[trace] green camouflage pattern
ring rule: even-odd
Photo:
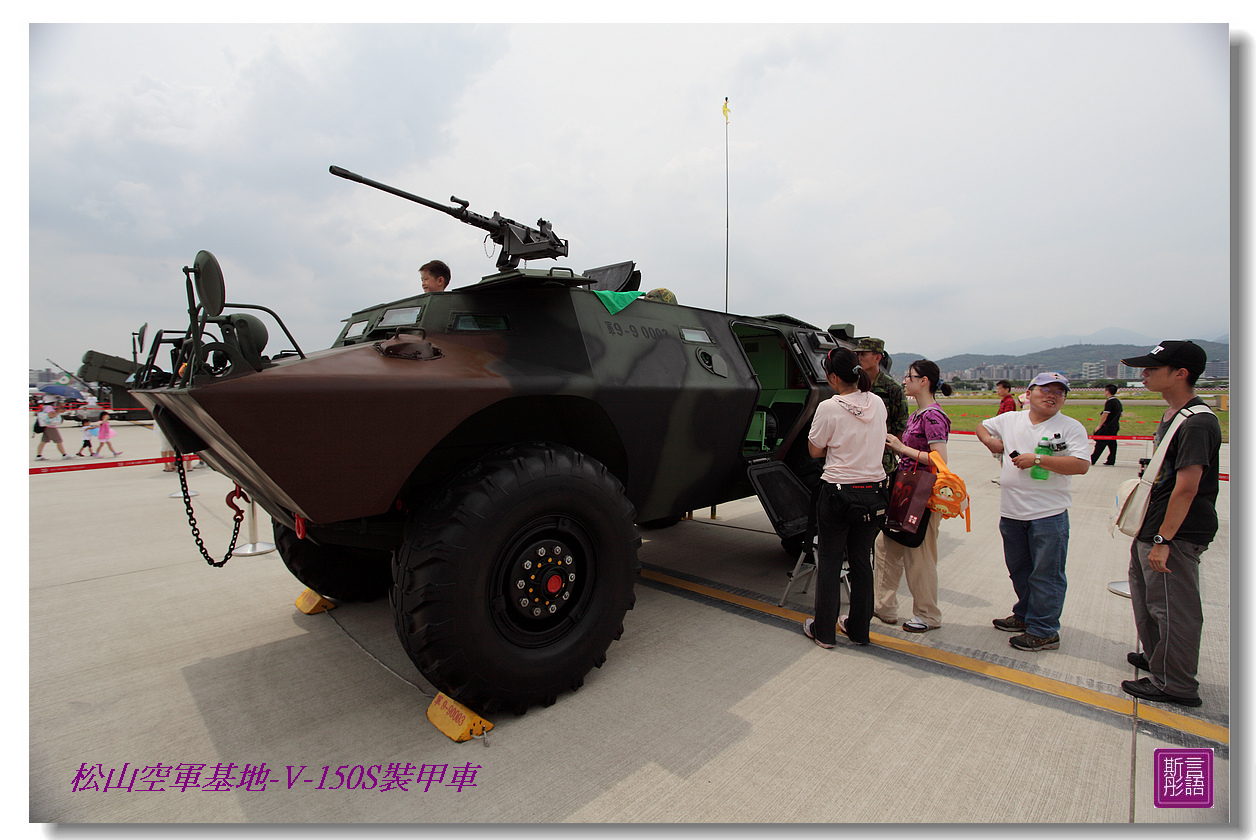
[[[492,450],[520,442],[551,442],[573,447],[605,464],[623,484],[640,522],[661,519],[753,494],[745,472],[750,463],[799,456],[816,405],[831,394],[821,368],[823,357],[838,342],[826,331],[783,315],[759,319],[640,298],[613,316],[573,272],[514,269],[456,290],[407,298],[353,313],[331,348],[295,357],[267,359],[260,372],[247,367],[196,375],[191,386],[136,390],[140,400],[162,408],[163,429],[168,423],[215,468],[233,478],[278,521],[291,527],[299,515],[324,541],[384,548],[395,547],[406,512],[424,506],[450,478]],[[429,344],[439,354],[427,360],[386,355],[376,346],[398,333]]]
[[[873,384],[872,392],[881,397],[887,409],[887,429],[888,433],[900,438],[905,430],[909,415],[907,403],[903,388],[895,379],[882,369]],[[883,465],[888,475],[892,475],[900,459],[887,448],[883,456]]]

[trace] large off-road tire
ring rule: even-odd
[[[590,669],[603,663],[608,646],[622,634],[624,614],[633,606],[640,540],[634,521],[635,513],[618,480],[600,463],[564,446],[517,445],[490,455],[456,478],[431,507],[408,521],[402,545],[394,561],[393,609],[397,633],[406,651],[424,676],[441,691],[484,714],[503,709],[522,715],[530,705],[553,703],[560,692],[577,689]]]
[[[391,552],[355,547],[316,544],[308,540],[299,539],[294,531],[272,519],[276,546],[287,568],[300,582],[327,598],[339,601],[373,601],[387,594],[392,584]]]

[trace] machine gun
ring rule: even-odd
[[[495,211],[490,218],[468,210],[469,202],[453,196],[449,199],[459,207],[447,206],[367,178],[332,164],[329,170],[333,175],[370,186],[445,213],[463,222],[487,231],[491,240],[502,248],[496,264],[499,271],[517,268],[520,259],[531,260],[568,256],[568,241],[557,237],[552,230],[552,224],[539,218],[537,230],[504,217]]]

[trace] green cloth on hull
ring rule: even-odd
[[[617,314],[644,293],[638,291],[631,291],[619,292],[600,290],[594,290],[594,294],[598,296],[607,309],[610,314]]]

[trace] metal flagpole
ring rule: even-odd
[[[728,97],[726,97],[723,108],[723,112],[726,122],[726,254],[725,313],[729,311],[728,291],[729,287],[729,163],[728,130],[729,118]]]

